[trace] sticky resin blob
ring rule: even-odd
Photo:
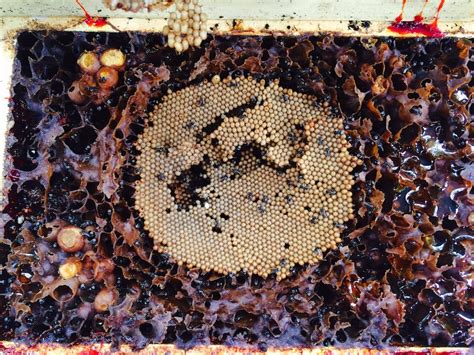
[[[344,222],[352,218],[352,171],[358,160],[349,154],[341,116],[330,105],[311,96],[280,87],[277,81],[268,83],[244,77],[221,79],[217,75],[212,80],[168,94],[149,116],[144,133],[140,136],[137,145],[141,153],[136,160],[142,177],[136,188],[136,204],[154,241],[154,249],[168,253],[180,263],[222,273],[245,271],[265,277],[274,272],[280,280],[289,275],[290,268],[296,264],[314,263],[320,260],[324,251],[337,246]]]

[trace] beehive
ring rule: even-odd
[[[228,344],[263,349],[295,349],[286,346],[311,347],[313,352],[357,346],[377,347],[400,346],[467,346],[471,338],[468,309],[471,292],[468,278],[471,252],[468,233],[472,218],[472,165],[468,118],[474,107],[470,99],[472,56],[472,43],[465,39],[436,39],[350,38],[308,34],[304,36],[221,36],[211,33],[203,46],[179,54],[166,46],[166,37],[153,33],[101,33],[28,31],[19,35],[11,93],[6,89],[2,107],[13,108],[8,139],[4,190],[7,198],[0,246],[0,331],[5,348],[40,342],[50,350],[51,342],[92,344],[97,351],[107,351],[106,341],[133,344],[135,352],[149,344],[175,344],[179,348],[205,344]],[[251,72],[257,78],[280,79],[280,85],[305,93],[330,96],[344,114],[344,127],[354,153],[365,162],[352,171],[357,181],[352,189],[355,219],[347,224],[340,247],[324,253],[324,260],[314,265],[292,268],[291,275],[281,282],[244,273],[226,275],[178,266],[166,253],[152,252],[153,240],[144,229],[132,193],[137,180],[135,139],[142,129],[142,114],[135,109],[140,97],[150,110],[170,88],[174,91],[219,74],[224,76]],[[70,102],[66,92],[70,84],[82,75],[76,61],[84,50],[100,52],[119,47],[130,59],[110,97],[100,106],[92,101],[79,106]],[[85,250],[72,254],[61,250],[49,232],[52,222],[58,221],[84,229]],[[161,29],[165,21],[114,19],[108,20],[121,29]],[[326,29],[327,22],[294,21],[270,21],[270,28]],[[170,79],[143,95],[154,68],[164,65],[170,72]],[[230,17],[216,8],[209,14],[212,19],[225,15],[218,25],[221,30]],[[361,35],[377,33],[374,21],[367,30],[359,21]],[[331,32],[346,33],[348,22],[337,22],[340,27]],[[26,20],[10,18],[5,21],[6,26],[21,22],[22,29]],[[155,345],[147,351],[168,351],[169,346]],[[245,25],[263,31],[266,20],[257,27],[245,19]],[[83,268],[75,277],[78,265],[73,258],[80,258]],[[52,18],[35,18],[35,22],[53,22]],[[92,263],[101,272],[89,274]],[[464,38],[470,33],[462,22]],[[205,351],[220,351],[213,345]]]

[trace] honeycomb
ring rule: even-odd
[[[164,26],[162,30],[163,34],[167,36],[167,42],[170,47],[175,49],[179,53],[187,50],[191,46],[199,47],[203,41],[207,39],[207,14],[204,13],[198,0],[177,0],[175,7],[176,11],[171,12],[168,20],[168,24]]]
[[[167,42],[170,47],[175,49],[179,53],[187,50],[191,46],[199,47],[203,41],[207,39],[207,15],[202,10],[202,6],[199,0],[180,0],[172,1],[150,0],[104,0],[104,5],[113,10],[118,9],[135,12],[145,9],[149,11],[155,8],[163,10],[173,4],[176,11],[170,12],[168,21],[162,30],[163,34],[167,36]]]
[[[317,36],[208,36],[201,46],[178,53],[167,45],[167,37],[158,34],[27,31],[18,34],[11,94],[11,114],[7,139],[0,234],[0,338],[28,344],[46,343],[128,343],[137,350],[151,343],[175,344],[185,349],[201,344],[222,344],[260,349],[302,346],[469,346],[472,342],[472,267],[473,181],[472,78],[474,51],[470,38],[408,39]],[[228,78],[251,77],[258,83],[278,82],[279,87],[316,98],[320,106],[327,102],[332,121],[341,119],[348,152],[362,162],[351,170],[353,217],[344,224],[337,247],[326,250],[318,263],[295,264],[284,279],[275,270],[266,277],[250,272],[220,273],[182,264],[177,256],[157,250],[136,202],[141,183],[139,140],[149,132],[148,118],[171,96],[209,82],[219,86]],[[85,76],[77,62],[85,51],[99,55],[115,48],[126,56],[125,66],[112,75],[110,89],[91,92],[87,100],[76,103],[69,98],[68,89]],[[283,171],[268,160],[269,148],[256,145],[241,150],[244,172],[258,167]],[[208,130],[221,138],[235,117],[241,119],[244,111],[261,108],[252,101],[223,118],[227,123]],[[231,157],[214,174],[239,161],[221,143],[209,158]],[[184,193],[178,203],[184,215],[198,201]],[[228,138],[226,145],[240,144],[240,135]],[[102,71],[95,77],[102,85]]]
[[[331,113],[328,102],[319,105],[314,97],[282,88],[274,81],[265,86],[265,81],[258,82],[250,77],[227,78],[222,82],[218,76],[211,81],[166,95],[149,117],[148,126],[136,144],[141,152],[136,161],[141,173],[141,182],[137,185],[136,205],[143,215],[146,227],[154,238],[156,251],[169,253],[180,262],[184,261],[193,266],[222,273],[245,271],[265,277],[276,270],[278,280],[287,276],[294,264],[314,263],[321,259],[321,253],[341,242],[340,229],[352,214],[352,196],[350,192],[353,182],[350,172],[357,162],[347,151],[348,145],[343,134],[343,119]],[[239,108],[243,111],[240,117],[234,114]],[[255,107],[248,107],[253,100]]]

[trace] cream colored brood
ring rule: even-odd
[[[245,271],[265,277],[274,271],[280,280],[289,275],[290,268],[296,264],[314,263],[321,259],[322,252],[339,244],[342,224],[352,217],[352,171],[358,160],[349,154],[341,117],[333,113],[327,102],[319,103],[311,96],[280,87],[276,81],[267,85],[250,78],[224,79],[214,78],[210,81],[168,94],[149,117],[144,133],[140,136],[137,145],[141,153],[136,161],[142,175],[136,191],[136,205],[144,218],[146,227],[154,239],[155,249],[172,255],[178,262],[223,273]],[[191,191],[187,175],[191,168],[198,165],[205,168],[202,178],[207,179],[208,184]],[[248,105],[243,115],[235,116],[228,113],[241,105]],[[257,148],[263,157],[258,157],[250,150],[240,149],[245,146]],[[210,133],[206,128],[214,124],[216,128]]]

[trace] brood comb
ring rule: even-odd
[[[251,78],[227,79],[221,82],[218,78],[168,94],[149,117],[148,126],[137,144],[141,153],[136,162],[141,171],[141,182],[137,185],[136,203],[155,242],[155,249],[169,253],[181,263],[223,273],[242,270],[264,276],[276,271],[279,279],[286,277],[292,265],[317,262],[326,249],[335,248],[340,239],[341,227],[352,215],[351,187],[354,181],[350,173],[358,160],[349,155],[341,117],[332,112],[328,102],[320,103],[313,97],[281,88],[276,81],[266,85]]]

